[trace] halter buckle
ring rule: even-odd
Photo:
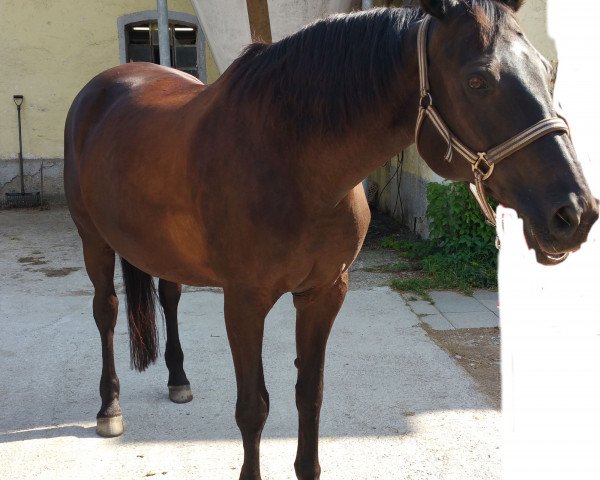
[[[487,161],[487,152],[477,152],[478,158],[472,165],[472,169],[475,176],[480,176],[481,180],[483,181],[490,177],[494,169],[494,164]]]

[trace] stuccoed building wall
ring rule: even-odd
[[[50,195],[62,196],[63,142],[63,129],[67,112],[78,91],[96,74],[120,63],[119,46],[118,17],[136,12],[156,10],[156,0],[105,0],[101,1],[43,0],[1,0],[0,6],[0,194],[3,198],[5,192],[19,191],[17,114],[12,95],[19,94],[24,96],[22,111],[23,153],[25,160],[25,183],[27,191],[38,191],[40,187],[40,163],[44,160],[44,192]],[[169,11],[196,16],[189,0],[168,0]],[[209,81],[217,74],[208,49]]]
[[[375,205],[381,210],[392,215],[417,234],[426,238],[429,233],[426,211],[427,204],[426,195],[427,184],[431,182],[440,182],[444,180],[434,173],[417,154],[414,144],[404,151],[404,160],[400,162],[402,155],[393,158],[386,164],[369,176],[368,183],[377,185],[378,189],[377,195],[374,200]],[[555,65],[559,64],[553,39],[548,35],[547,18],[547,0],[527,0],[518,13],[519,20],[528,38],[541,53]],[[419,99],[415,99],[415,108]],[[380,0],[379,4],[387,2]]]

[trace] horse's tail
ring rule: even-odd
[[[140,270],[121,257],[121,262],[125,289],[130,342],[130,355],[131,367],[141,372],[145,370],[150,364],[155,362],[158,356],[159,345],[158,338],[158,332],[156,324],[155,306],[156,288],[152,276]]]

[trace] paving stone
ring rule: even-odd
[[[472,296],[476,299],[491,311],[497,315],[499,315],[498,300],[498,292],[494,291],[480,290],[476,290]]]
[[[435,306],[442,314],[451,313],[484,312],[490,312],[487,308],[475,298],[466,296],[452,291],[433,291],[429,293],[434,302]]]
[[[436,307],[429,302],[420,300],[418,301],[411,301],[407,302],[410,307],[415,314],[420,315],[435,315],[440,313]]]
[[[432,329],[437,330],[453,330],[456,328],[442,315],[438,313],[437,314],[425,315],[421,317],[421,321],[427,323]]]
[[[475,312],[449,313],[444,314],[445,318],[457,329],[466,328],[482,328],[499,327],[499,317],[485,308],[485,311]]]

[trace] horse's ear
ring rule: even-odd
[[[424,11],[435,17],[439,19],[443,19],[447,14],[450,8],[456,5],[456,0],[420,0],[420,4]]]
[[[525,2],[525,0],[499,0],[513,10],[515,12],[519,10]]]

